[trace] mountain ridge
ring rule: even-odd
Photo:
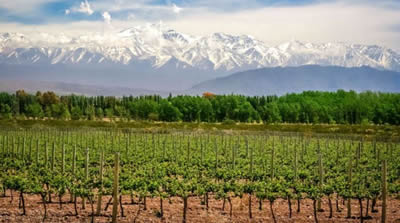
[[[60,82],[71,82],[88,85],[99,85],[109,87],[141,88],[156,91],[182,91],[204,81],[226,76],[237,72],[266,67],[285,67],[309,65],[356,67],[368,66],[378,69],[400,71],[400,54],[388,48],[375,45],[367,45],[340,43],[310,43],[293,40],[276,46],[271,46],[248,35],[233,35],[221,33],[216,33],[205,36],[194,36],[178,32],[161,24],[148,24],[119,31],[102,34],[97,33],[72,36],[66,34],[32,33],[28,35],[20,33],[0,33],[0,79],[7,77],[20,80]]]
[[[205,92],[211,92],[217,94],[225,94],[262,95],[282,95],[288,93],[296,93],[304,91],[336,91],[340,89],[345,90],[354,90],[358,92],[366,91],[387,92],[400,92],[400,73],[398,72],[379,70],[368,67],[348,68],[328,66],[310,65],[295,67],[280,67],[256,69],[240,72],[224,77],[217,78],[203,82],[185,90],[165,91],[157,91],[140,88],[136,88],[120,86],[104,86],[100,84],[75,84],[71,80],[67,81],[65,80],[56,82],[31,80],[20,80],[9,77],[3,78],[0,82],[0,91],[13,92],[20,89],[24,89],[29,92],[34,93],[37,91],[53,91],[59,94],[81,94],[89,96],[104,95],[108,96],[149,95],[157,94],[162,96],[173,95],[201,95]]]
[[[4,33],[0,35],[0,64],[31,64],[35,63],[60,64],[94,64],[107,63],[119,65],[128,65],[135,61],[149,61],[154,69],[158,69],[168,62],[173,57],[179,62],[201,70],[231,71],[244,70],[251,68],[286,66],[297,66],[311,64],[350,67],[370,66],[376,68],[400,71],[400,54],[388,48],[375,45],[368,45],[341,43],[312,43],[293,40],[275,46],[271,46],[248,35],[233,35],[222,33],[215,33],[205,36],[193,36],[176,31],[160,24],[149,24],[126,29],[121,31],[104,34],[83,35],[72,37],[63,34],[55,35],[44,33],[27,35],[19,33]]]
[[[26,80],[22,81],[18,80],[7,79],[0,82],[0,92],[14,93],[18,90],[23,90],[29,93],[35,94],[38,91],[44,92],[48,91],[52,91],[58,94],[63,95],[75,94],[79,95],[94,96],[116,96],[118,97],[125,96],[156,95],[166,96],[169,94],[166,92],[156,91],[152,91],[144,89],[137,89],[121,87],[108,87],[96,85],[87,85],[62,82],[33,81]]]
[[[196,85],[186,92],[189,94],[197,94],[208,91],[217,94],[226,94],[263,95],[282,95],[288,93],[298,93],[304,91],[323,91],[354,90],[358,92],[367,91],[390,92],[400,92],[400,72],[379,70],[366,66],[354,68],[348,68],[333,66],[306,65],[297,67],[282,67],[255,69],[236,73],[228,76],[206,81]]]

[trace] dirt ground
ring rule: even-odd
[[[187,218],[188,222],[273,222],[268,200],[262,203],[262,210],[259,210],[259,202],[254,196],[252,199],[252,208],[253,218],[249,219],[248,206],[248,196],[241,199],[237,198],[233,199],[233,215],[231,219],[229,212],[229,205],[226,201],[225,210],[222,211],[223,201],[211,198],[209,202],[209,211],[206,210],[206,206],[201,204],[200,198],[196,197],[189,197]],[[183,201],[179,198],[172,198],[170,202],[165,199],[163,203],[164,209],[164,215],[161,219],[157,214],[160,209],[160,200],[156,198],[151,199],[147,197],[147,210],[143,210],[144,205],[131,204],[130,196],[123,196],[123,205],[125,217],[121,217],[119,212],[118,222],[182,222],[183,208]],[[14,191],[14,197],[12,203],[9,191],[6,197],[0,197],[0,222],[42,222],[44,211],[40,196],[34,195],[25,195],[26,208],[27,214],[23,216],[22,211],[19,207],[19,194]],[[78,199],[78,209],[79,215],[75,217],[74,204],[69,202],[69,196],[63,196],[62,210],[60,208],[57,197],[52,198],[53,203],[48,204],[48,216],[45,222],[66,222],[70,223],[77,222],[91,222],[91,207],[88,202],[85,210],[82,209],[80,199]],[[301,212],[297,214],[297,201],[292,202],[293,215],[290,219],[287,200],[276,200],[273,206],[277,222],[314,222],[312,204],[312,200],[301,200]],[[333,218],[329,219],[329,208],[327,200],[324,199],[322,205],[324,212],[318,212],[318,218],[319,222],[360,222],[358,201],[354,200],[352,203],[352,214],[353,218],[347,220],[345,207],[340,200],[339,207],[343,210],[340,212],[336,212],[335,201],[333,201]],[[400,223],[400,200],[390,199],[388,205],[388,222]],[[95,217],[95,222],[111,222],[111,213],[112,207],[111,204],[107,211],[103,211],[105,206],[110,197],[103,197],[102,208],[103,206],[102,215]],[[369,212],[372,218],[363,222],[380,222],[381,201],[377,203],[378,214]],[[365,211],[366,201],[363,202],[365,216]],[[136,197],[134,201],[139,201]]]

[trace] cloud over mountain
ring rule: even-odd
[[[242,35],[238,36],[221,33],[216,33],[206,36],[194,36],[182,33],[169,28],[163,24],[159,23],[134,27],[117,32],[102,34],[96,33],[71,37],[65,34],[53,35],[46,33],[41,33],[33,35],[27,35],[19,33],[4,33],[0,35],[0,64],[36,64],[40,63],[55,64],[97,64],[106,63],[118,65],[127,65],[140,61],[147,61],[155,68],[159,68],[174,60],[179,64],[203,70],[210,70],[231,71],[265,67],[286,66],[296,66],[309,64],[330,65],[350,67],[368,66],[383,69],[400,71],[400,54],[388,48],[374,45],[349,44],[345,43],[319,43],[303,42],[294,40],[280,44],[276,46],[271,46],[248,35]],[[106,11],[103,15],[106,22],[112,19]]]
[[[142,25],[116,32],[98,33],[89,33],[85,35],[72,36],[62,33],[56,35],[47,33],[28,34],[16,33],[0,33],[0,68],[9,75],[19,75],[29,72],[37,74],[46,80],[59,76],[58,81],[80,74],[91,75],[87,77],[87,84],[97,80],[99,84],[110,83],[108,75],[120,75],[120,84],[131,87],[147,87],[158,90],[182,90],[202,81],[227,75],[234,72],[266,67],[289,66],[299,66],[312,64],[327,66],[355,67],[368,66],[373,68],[400,71],[400,55],[395,51],[382,46],[341,43],[319,43],[303,42],[294,40],[274,46],[265,43],[249,35],[233,35],[222,33],[218,33],[202,36],[194,36],[179,32],[168,27],[162,23]],[[114,85],[119,81],[113,81]],[[155,83],[164,80],[159,84]]]

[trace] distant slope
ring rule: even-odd
[[[309,65],[298,67],[286,67],[266,68],[236,73],[226,77],[210,80],[194,86],[188,93],[193,94],[200,94],[203,92],[208,91],[219,94],[229,94],[231,93],[249,95],[268,95],[275,94],[280,95],[293,92],[300,92],[308,90],[335,91],[339,89],[361,91],[369,90],[387,92],[400,92],[400,73],[391,71],[385,71],[374,69],[369,67],[349,68],[330,66],[326,66]]]
[[[339,89],[361,91],[371,90],[371,91],[394,92],[400,92],[400,73],[391,71],[383,71],[367,67],[349,68],[329,66],[308,65],[299,67],[286,67],[266,68],[236,73],[223,78],[219,78],[203,82],[186,91],[172,91],[172,95],[183,94],[201,94],[206,91],[221,94],[268,95],[276,94],[281,95],[286,93],[299,92],[310,90],[331,91],[335,91]],[[20,89],[33,93],[37,91],[53,91],[59,94],[80,94],[90,96],[100,95],[113,96],[134,95],[132,96],[157,94],[163,96],[167,96],[170,91],[158,91],[142,89],[133,87],[109,86],[101,85],[97,83],[89,84],[82,84],[68,83],[56,81],[44,81],[22,80],[17,77],[8,76],[0,78],[0,92],[14,92]],[[162,80],[157,84],[163,84]]]
[[[90,85],[84,85],[67,83],[55,82],[28,81],[16,80],[6,80],[2,79],[4,80],[0,80],[0,92],[5,92],[14,93],[16,90],[23,89],[28,92],[33,93],[40,91],[44,92],[47,91],[52,91],[62,95],[72,94],[76,94],[90,96],[104,95],[105,96],[126,96],[131,95],[135,96],[144,95],[150,95],[154,94],[163,95],[167,95],[167,93],[161,92],[152,91],[141,89],[135,89],[120,87],[109,87]]]

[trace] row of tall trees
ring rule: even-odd
[[[394,93],[387,93],[369,92],[357,93],[353,91],[322,92],[314,91],[309,91],[298,94],[289,94],[282,96],[255,96],[251,97],[238,95],[215,95],[211,93],[206,93],[201,96],[178,96],[163,98],[156,95],[133,97],[115,97],[97,96],[93,97],[73,95],[59,96],[52,92],[29,94],[21,89],[14,94],[0,93],[0,118],[7,119],[17,117],[67,119],[78,120],[82,119],[91,120],[107,118],[129,120],[148,120],[198,122],[222,122],[227,121],[250,122],[281,123],[329,123],[352,124],[368,123],[383,124],[387,123],[396,125],[400,125],[400,94]]]

